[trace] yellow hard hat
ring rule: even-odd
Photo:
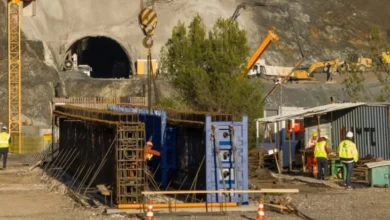
[[[318,132],[313,132],[312,136],[314,137],[318,137]]]

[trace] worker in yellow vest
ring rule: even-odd
[[[3,158],[3,169],[6,169],[7,158],[8,156],[9,146],[11,142],[11,138],[9,133],[7,131],[7,127],[5,126],[3,126],[1,130],[0,137],[0,160],[2,156]]]
[[[329,153],[327,141],[328,140],[328,136],[324,135],[326,136],[319,138],[315,146],[314,152],[314,156],[316,159],[317,163],[318,173],[317,178],[320,180],[327,180],[328,178],[328,153]]]
[[[339,145],[339,157],[342,163],[346,165],[347,168],[346,183],[347,190],[352,190],[351,181],[352,174],[354,165],[358,160],[358,152],[355,144],[352,142],[353,134],[350,130],[346,135],[346,139],[342,141]]]

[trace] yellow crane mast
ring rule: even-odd
[[[8,0],[8,67],[8,87],[9,95],[8,99],[9,113],[9,131],[12,136],[17,138],[17,140],[13,139],[14,144],[18,145],[19,154],[21,151],[21,85],[21,26],[21,0]]]

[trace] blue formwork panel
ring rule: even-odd
[[[207,194],[207,202],[237,202],[243,205],[248,204],[248,193],[234,193],[234,190],[248,190],[248,117],[244,115],[241,122],[213,122],[210,116],[206,116],[206,190],[231,190],[232,192],[227,195],[221,194]],[[233,148],[234,144],[237,147],[235,152]],[[219,154],[220,159],[217,158]]]
[[[140,121],[145,123],[146,141],[152,138],[153,144],[154,144],[153,148],[161,153],[161,157],[153,157],[152,163],[152,167],[157,170],[155,177],[155,180],[161,183],[161,187],[164,188],[168,187],[169,178],[174,169],[176,169],[176,129],[171,127],[167,126],[167,117],[165,111],[157,110],[152,110],[152,113],[150,115],[148,109],[135,108],[131,107],[113,106],[109,106],[108,110],[119,112],[134,113],[138,113]]]

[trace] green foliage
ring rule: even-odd
[[[372,70],[374,73],[377,79],[381,84],[382,87],[379,96],[374,99],[380,102],[390,101],[390,64],[382,63],[382,52],[389,51],[390,48],[383,38],[383,34],[381,28],[377,26],[372,26],[370,31],[371,37],[369,41],[369,44],[371,48],[371,55],[373,62],[373,66]],[[348,61],[350,61],[350,65],[344,79],[343,83],[348,94],[354,101],[364,101],[363,95],[365,91],[364,83],[365,79],[365,73],[357,71],[358,67],[352,62],[356,62],[357,57],[353,54],[349,54]]]
[[[384,102],[386,101],[390,101],[390,90],[389,86],[390,80],[390,64],[387,64],[381,61],[382,59],[382,52],[384,52],[389,51],[390,47],[389,46],[382,38],[383,33],[382,32],[381,28],[377,26],[372,26],[371,29],[371,34],[372,38],[370,42],[370,44],[372,51],[372,55],[374,63],[374,72],[378,80],[382,85],[381,91],[380,95],[376,98],[376,101]]]
[[[375,42],[381,42],[382,40],[382,31],[380,27],[378,26],[371,26],[371,40]]]
[[[249,49],[245,31],[239,29],[237,22],[222,18],[218,19],[211,30],[207,33],[205,26],[201,17],[197,14],[187,28],[182,22],[172,29],[172,35],[161,52],[161,67],[160,71],[162,75],[166,76],[170,83],[175,89],[181,100],[189,107],[194,110],[230,113],[240,118],[244,114],[249,115],[250,125],[250,132],[254,132],[254,124],[252,119],[262,116],[262,98],[261,85],[259,80],[245,80],[239,81],[235,78],[249,55]]]
[[[364,74],[364,72],[354,71],[348,71],[346,74],[346,76],[342,83],[345,85],[346,91],[349,96],[354,100],[352,101],[362,101],[362,96],[365,90],[364,83],[365,79]]]

